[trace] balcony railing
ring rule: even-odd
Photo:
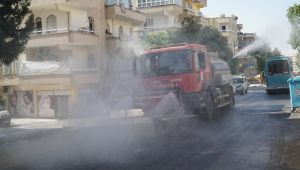
[[[123,1],[119,0],[106,0],[106,5],[117,5],[124,6],[126,8],[131,8],[129,9],[133,8],[133,6],[131,2],[129,1],[131,0],[121,0]]]
[[[173,25],[168,25],[156,26],[140,27],[138,27],[136,31],[138,32],[145,31],[149,31],[154,30],[152,31],[159,30],[163,30],[172,29],[176,29],[180,28],[180,25],[172,24]]]
[[[42,35],[55,34],[59,33],[76,32],[80,32],[92,34],[96,34],[97,33],[93,30],[91,30],[85,27],[81,27],[83,28],[72,28],[74,29],[68,28],[53,28],[44,30],[40,29],[35,29],[31,34],[32,36],[37,35]]]
[[[141,8],[152,7],[166,5],[177,5],[181,7],[183,6],[182,1],[183,0],[155,0],[157,1],[143,2],[143,1],[139,3],[138,2],[138,7]]]
[[[31,38],[28,42],[26,46],[29,48],[45,47],[49,46],[66,45],[72,45],[95,46],[99,45],[99,36],[92,30],[90,30],[84,27],[75,29],[65,28],[61,28],[53,29],[41,30],[37,29],[31,34]]]
[[[14,76],[19,74],[19,61],[16,61],[12,62],[9,66],[3,65],[2,68],[2,74],[5,75]]]
[[[133,36],[127,35],[123,35],[121,36],[117,34],[106,34],[106,38],[107,40],[112,39],[114,39],[124,41],[132,40],[133,38]]]
[[[46,61],[17,61],[8,66],[3,66],[2,69],[2,75],[7,76],[27,76],[58,75],[65,75],[76,74],[95,73],[99,71],[98,67],[93,67],[89,68],[88,66],[72,68],[68,62],[64,62]]]
[[[19,75],[22,76],[42,75],[59,74],[70,74],[71,72],[71,70],[68,62],[64,62],[46,61],[21,61],[19,67],[20,67],[19,71]]]

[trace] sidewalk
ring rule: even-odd
[[[4,128],[0,128],[0,143],[5,143],[23,139],[28,138],[30,138],[44,135],[56,132],[62,130],[66,125],[68,120],[49,119],[19,118],[13,118],[11,121],[11,127]]]
[[[298,112],[296,113],[292,113],[290,117],[288,118],[290,121],[290,127],[286,127],[285,130],[285,139],[283,152],[281,153],[282,155],[280,162],[281,167],[282,169],[291,170],[300,170],[300,127],[297,125],[300,124],[300,113]]]
[[[92,119],[68,119],[64,120],[56,119],[50,119],[28,118],[12,118],[11,122],[11,126],[6,128],[0,128],[0,144],[19,140],[23,139],[36,137],[53,133],[67,129],[74,129],[95,126],[99,126],[99,121],[102,117],[101,116],[98,118],[96,117]],[[139,109],[135,110],[134,109],[129,111],[121,111],[113,113],[106,119],[110,121],[101,121],[101,126],[105,127],[106,126],[110,126],[119,121],[118,124],[120,125],[128,123],[127,121],[122,121],[125,119],[129,119],[133,118],[142,117],[143,113]]]

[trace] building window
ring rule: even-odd
[[[41,32],[42,34],[42,21],[41,17],[37,17],[35,20],[35,25],[36,33],[40,34]]]
[[[226,26],[222,25],[224,26],[221,26],[221,31],[226,31]]]
[[[93,55],[89,55],[88,58],[88,68],[91,69],[96,69],[97,65],[96,61],[96,57]]]
[[[57,31],[57,25],[56,16],[52,15],[51,15],[49,16],[48,16],[46,20],[47,26],[47,31],[49,32],[53,32]]]
[[[153,27],[153,19],[151,18],[147,19],[146,20],[145,27]]]
[[[89,31],[92,33],[96,32],[95,31],[95,26],[93,17],[89,16],[88,19],[89,27]]]

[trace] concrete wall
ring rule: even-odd
[[[88,25],[88,20],[87,11],[85,10],[75,9],[77,10],[74,9],[70,10],[70,28],[75,30],[79,28],[85,27],[85,29]]]

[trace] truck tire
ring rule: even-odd
[[[214,112],[215,108],[214,110],[214,104],[213,100],[212,95],[211,93],[207,93],[206,97],[206,101],[205,114],[204,112],[205,116],[205,119],[208,120],[212,119]]]

